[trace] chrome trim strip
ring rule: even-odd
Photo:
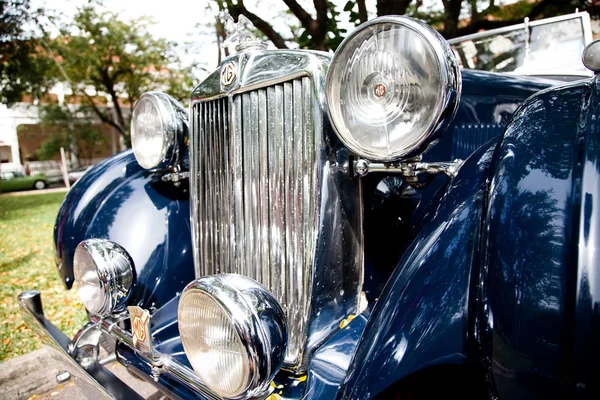
[[[450,44],[454,44],[469,40],[473,40],[492,35],[523,29],[527,26],[530,28],[541,25],[559,22],[566,20],[580,18],[582,19],[582,24],[584,35],[584,45],[586,45],[592,41],[592,35],[590,17],[587,12],[579,12],[555,17],[547,18],[530,22],[526,24],[525,22],[519,24],[488,30],[447,40]]]
[[[270,78],[270,79],[246,86],[236,88],[228,91],[229,92],[215,94],[200,98],[194,98],[192,94],[192,103],[201,102],[205,102],[219,99],[229,97],[231,97],[236,94],[240,94],[253,91],[264,88],[284,83],[305,76],[309,75],[305,72],[297,72],[282,76]]]
[[[96,316],[91,316],[90,321],[96,325],[102,332],[112,336],[132,350],[136,352],[136,355],[153,367],[157,374],[166,374],[175,379],[180,383],[210,399],[219,400],[222,398],[209,390],[200,380],[194,371],[180,364],[175,360],[167,355],[159,353],[154,350],[151,356],[139,352],[133,343],[132,335],[127,331],[120,328],[114,320],[100,318]]]

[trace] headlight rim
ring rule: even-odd
[[[254,280],[245,276],[234,274],[220,274],[200,278],[189,283],[183,291],[179,300],[178,315],[178,322],[186,357],[189,353],[184,342],[181,324],[182,305],[186,296],[192,291],[197,290],[211,298],[228,317],[239,339],[246,351],[247,359],[252,364],[248,366],[248,376],[245,381],[244,388],[235,395],[227,398],[236,399],[248,399],[260,395],[268,390],[268,386],[273,377],[283,364],[287,343],[287,322],[282,308],[271,293]],[[269,306],[276,309],[283,321],[284,336],[283,343],[273,344],[273,336],[267,337],[268,333],[260,326],[265,317],[257,314],[254,307],[249,302],[249,296],[263,297],[267,294]],[[273,358],[280,358],[279,362],[273,362]],[[212,390],[210,383],[202,381]],[[248,285],[241,288],[235,284]]]
[[[135,281],[135,270],[132,258],[120,245],[111,241],[103,239],[88,239],[79,243],[74,254],[74,267],[75,265],[75,258],[78,251],[85,251],[89,256],[94,266],[94,270],[98,278],[99,284],[104,296],[102,308],[96,310],[89,310],[86,305],[86,310],[92,314],[103,317],[118,313],[125,311],[128,300],[132,294]],[[75,281],[79,287],[78,278],[75,275]],[[121,262],[115,261],[115,257],[119,257]]]
[[[169,167],[177,166],[183,160],[186,139],[189,134],[188,110],[181,103],[171,96],[163,92],[157,91],[149,91],[143,93],[136,101],[133,108],[133,113],[142,99],[150,98],[157,109],[161,120],[163,135],[163,145],[160,154],[160,158],[155,161],[153,165],[143,165],[138,157],[134,144],[134,129],[135,121],[132,120],[131,137],[132,149],[137,162],[143,168],[147,170],[162,170]]]
[[[368,160],[383,162],[395,162],[410,159],[420,155],[437,142],[453,119],[458,109],[462,90],[462,81],[460,67],[450,46],[444,38],[436,31],[425,23],[406,16],[381,16],[368,21],[360,25],[343,40],[336,50],[328,69],[325,85],[328,117],[336,135],[345,146],[355,154]],[[334,64],[338,60],[336,56],[360,33],[379,24],[390,24],[399,25],[412,30],[424,38],[428,45],[432,48],[443,85],[443,90],[440,103],[436,110],[437,119],[432,119],[425,134],[412,145],[390,156],[372,153],[356,144],[348,129],[343,129],[333,116],[334,112],[331,98],[333,81],[332,72]]]

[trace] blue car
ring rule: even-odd
[[[87,310],[90,322],[69,339],[44,317],[40,292],[30,290],[18,296],[24,315],[90,397],[136,398],[137,394],[112,374],[106,364],[111,358],[150,382],[172,399],[347,399],[498,398],[502,399],[599,398],[600,266],[597,256],[600,248],[600,82],[600,42],[592,42],[589,15],[577,13],[446,41],[429,26],[404,16],[380,17],[365,23],[349,34],[334,54],[303,50],[270,50],[247,29],[248,21],[227,21],[229,57],[191,93],[189,109],[162,92],[145,92],[134,106],[131,131],[132,147],[91,168],[68,193],[57,216],[54,238],[58,271],[68,289],[75,288]]]

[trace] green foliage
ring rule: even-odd
[[[21,99],[24,92],[32,93],[39,99],[47,88],[59,81],[68,83],[73,92],[102,121],[115,129],[128,141],[131,112],[135,102],[143,92],[153,90],[165,91],[181,100],[187,99],[194,85],[192,68],[181,68],[177,52],[177,45],[164,39],[153,37],[147,30],[152,21],[145,17],[124,21],[118,13],[104,10],[101,1],[92,1],[79,8],[74,18],[63,22],[60,26],[60,36],[51,40],[45,35],[40,19],[43,14],[41,10],[30,10],[29,0],[0,0],[0,48],[1,52],[0,75],[1,99],[3,103],[11,104]],[[110,112],[102,106],[106,98],[111,103]],[[48,143],[48,152],[57,144],[55,139],[53,144]],[[91,136],[90,130],[80,133],[87,137]]]
[[[52,135],[41,144],[39,149],[36,151],[36,155],[39,160],[48,160],[52,158],[57,154],[60,153],[60,148],[62,147],[68,149],[69,147],[69,142],[68,138],[62,135]]]
[[[36,154],[39,159],[44,160],[50,159],[59,152],[61,147],[73,152],[79,160],[89,163],[94,156],[96,149],[108,140],[99,130],[94,128],[92,124],[93,120],[93,111],[90,107],[69,108],[68,106],[48,105],[43,108],[41,114],[42,128],[53,128],[58,130],[46,140],[41,145]]]
[[[44,16],[44,11],[40,9],[32,10],[28,0],[0,0],[0,102],[9,105],[21,100],[24,93],[29,93],[40,99],[46,91],[55,81],[52,73],[55,69],[55,64],[49,57],[43,46],[46,37],[44,30],[29,30],[24,27],[31,25],[35,26]]]
[[[51,193],[20,196],[4,195],[0,196],[0,296],[2,303],[0,310],[0,361],[43,347],[39,337],[27,327],[20,314],[17,298],[18,294],[26,290],[36,289],[42,292],[45,316],[70,338],[86,323],[86,315],[75,290],[67,291],[60,279],[55,266],[52,239],[52,232],[57,212],[65,193]]]
[[[340,14],[336,9],[335,3],[327,2],[328,6],[328,17],[326,21],[326,37],[324,43],[325,48],[335,50],[344,38],[347,30],[339,27],[340,22]],[[317,48],[320,46],[316,43],[309,30],[304,27],[300,28],[300,34],[297,39],[300,48],[311,49]]]
[[[87,105],[92,108],[101,120],[111,125],[123,136],[128,136],[132,106],[143,92],[151,90],[159,90],[168,91],[180,98],[187,97],[193,85],[191,71],[180,69],[175,44],[152,36],[147,28],[153,22],[145,17],[138,18],[128,21],[121,19],[118,14],[111,11],[101,11],[96,4],[91,3],[80,8],[73,21],[62,26],[61,35],[51,44],[54,51],[60,58],[60,65],[74,92],[84,98]],[[98,95],[109,98],[115,113],[109,113],[100,109],[96,100],[85,91],[92,87]]]
[[[349,12],[349,22],[354,24],[356,26],[360,25],[361,22],[359,16],[357,9],[357,5],[356,1],[349,0],[345,5],[342,11]]]
[[[327,20],[327,31],[328,33],[326,41],[326,46],[330,49],[335,50],[343,40],[347,31],[347,30],[339,27],[340,22],[340,13],[336,9],[335,4],[329,0],[328,4],[329,8],[329,17]]]
[[[436,7],[436,4],[429,4],[426,8],[421,5],[412,3],[414,4],[409,5],[407,9],[406,15],[420,20],[435,28],[436,30],[440,31],[443,29],[446,16],[442,8]]]

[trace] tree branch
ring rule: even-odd
[[[406,11],[412,0],[379,0],[377,3],[377,16],[392,15],[402,15],[406,13]]]
[[[457,29],[454,36],[450,36],[446,38],[458,37],[476,33],[482,30],[488,30],[523,23],[523,19],[505,20],[490,20],[482,19],[471,23],[465,27]],[[556,0],[543,0],[535,5],[526,17],[533,19],[542,15],[546,7],[550,5],[556,5]],[[559,3],[564,3],[564,1],[560,1]]]
[[[268,39],[272,41],[277,48],[284,49],[288,48],[284,38],[277,32],[273,28],[270,24],[255,14],[249,11],[244,5],[242,0],[238,0],[238,3],[234,5],[230,1],[226,4],[231,15],[236,19],[241,15],[246,16],[251,21],[254,26],[266,35]]]
[[[358,8],[358,17],[360,22],[363,23],[367,21],[368,17],[367,11],[365,3],[365,0],[356,0],[356,1]]]
[[[443,5],[445,13],[444,26],[443,33],[445,37],[454,37],[457,35],[459,16],[460,18],[460,12],[463,0],[442,0]]]
[[[298,19],[304,27],[310,30],[314,22],[312,18],[302,7],[296,0],[283,0],[283,1]]]
[[[83,93],[84,93],[85,98],[86,97],[92,108],[97,115],[100,119],[102,121],[108,124],[117,130],[121,135],[125,136],[125,133],[123,128],[117,124],[114,120],[110,118],[100,110],[94,102],[90,95],[87,94],[84,89]]]
[[[328,0],[314,0],[314,5],[317,12],[317,19],[313,21],[313,25],[311,30],[311,34],[312,38],[316,45],[316,49],[323,50],[327,50],[325,43],[327,36],[328,21],[328,17],[327,13],[329,8]]]
[[[325,28],[328,17],[327,18],[328,4],[327,0],[313,0],[314,4],[317,14],[316,22],[318,27],[322,27]]]
[[[118,123],[122,128],[121,131],[124,132],[125,120],[119,103],[118,96],[114,88],[113,80],[111,80],[107,70],[103,69],[99,72],[102,79],[103,84],[110,96],[115,110],[117,115]]]

